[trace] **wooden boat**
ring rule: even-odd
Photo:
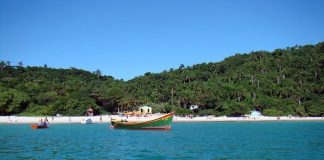
[[[154,130],[167,130],[171,129],[171,125],[173,118],[174,114],[172,113],[170,113],[151,120],[145,121],[139,121],[141,122],[133,121],[115,120],[112,119],[111,122],[111,126],[112,128],[121,129],[135,129]]]
[[[31,128],[36,129],[43,129],[48,128],[48,125],[41,125],[37,124],[33,124],[32,123]]]

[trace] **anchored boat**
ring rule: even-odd
[[[173,118],[174,114],[172,113],[170,113],[151,120],[145,121],[134,121],[120,120],[116,120],[112,119],[111,122],[111,126],[112,128],[121,129],[135,129],[154,130],[167,130],[171,129],[171,125]]]

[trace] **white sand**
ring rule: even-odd
[[[243,122],[266,121],[324,121],[324,117],[290,117],[284,116],[277,118],[279,117],[268,117],[264,116],[260,117],[216,117],[212,116],[200,117],[183,117],[175,116],[173,121],[176,122],[238,122]],[[110,123],[111,118],[117,118],[120,116],[116,115],[104,115],[100,116],[93,116],[89,117],[83,116],[64,116],[60,117],[54,116],[48,116],[49,123],[81,123],[82,120],[89,118],[91,118],[92,122],[95,123]],[[44,119],[46,117],[38,117],[16,116],[0,116],[0,123],[38,123],[40,119]],[[144,121],[156,118],[162,115],[152,115],[148,117],[129,117],[128,120],[131,121]]]
[[[186,117],[177,117],[177,116],[173,118],[175,122],[235,122],[239,121],[237,122],[243,121],[241,122],[247,121],[245,122],[262,121],[324,121],[324,118],[322,117],[287,117],[289,116],[273,117],[264,116],[256,117],[215,117],[211,116],[201,117],[192,117],[194,118]]]

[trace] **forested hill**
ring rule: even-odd
[[[324,116],[324,41],[316,45],[297,46],[284,49],[278,49],[272,52],[262,51],[253,52],[246,54],[238,54],[216,63],[206,63],[189,66],[180,65],[179,68],[159,73],[149,73],[125,82],[121,80],[116,80],[112,77],[102,76],[99,70],[93,73],[75,68],[67,69],[56,69],[44,67],[33,67],[13,66],[8,62],[0,61],[0,115],[16,114],[27,115],[54,115],[58,113],[65,115],[83,115],[89,105],[94,107],[97,114],[110,113],[120,111],[134,110],[136,106],[146,104],[153,106],[153,112],[167,112],[174,111],[179,114],[187,114],[192,112],[188,109],[191,105],[196,105],[200,108],[193,113],[203,115],[210,114],[219,115],[240,116],[247,113],[251,110],[259,110],[265,115],[283,115]]]
[[[324,42],[314,45],[289,47],[284,49],[278,49],[272,52],[262,51],[252,52],[248,54],[237,54],[218,63],[199,64],[188,67],[182,65],[177,69],[157,74],[146,73],[144,76],[133,79],[128,82],[128,91],[133,95],[149,102],[159,103],[166,102],[174,105],[183,107],[192,104],[196,104],[201,107],[200,114],[232,115],[237,116],[248,112],[254,109],[259,110],[266,115],[302,115],[317,116],[324,115]]]

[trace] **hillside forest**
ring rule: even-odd
[[[248,113],[252,110],[260,111],[263,115],[274,116],[285,115],[308,116],[324,116],[324,41],[315,45],[296,46],[283,49],[277,49],[271,52],[267,51],[255,51],[248,53],[238,53],[219,62],[204,63],[188,66],[180,64],[178,68],[172,68],[159,73],[152,73],[148,72],[143,75],[127,81],[116,79],[111,76],[102,75],[100,70],[91,72],[76,68],[62,69],[53,68],[46,66],[24,66],[22,61],[14,65],[4,60],[0,60],[0,115],[23,115],[27,116],[38,115],[84,115],[88,107],[92,106],[97,114],[113,114],[119,112],[131,111],[136,110],[138,106],[148,105],[153,107],[153,111],[162,113],[173,112],[180,115],[189,114],[223,116],[241,116]],[[190,106],[198,106],[196,110],[189,110]]]

